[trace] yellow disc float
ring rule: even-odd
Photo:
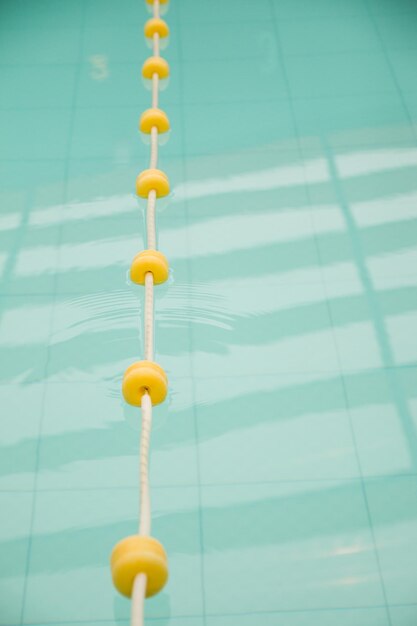
[[[161,5],[168,4],[169,0],[159,0],[159,4]],[[155,0],[146,0],[147,4],[152,5],[153,5]]]
[[[153,56],[147,59],[144,63],[142,69],[142,74],[144,78],[148,79],[152,79],[153,75],[157,74],[161,80],[169,76],[169,65],[167,61],[161,57]]]
[[[169,266],[168,261],[162,253],[156,250],[144,250],[135,256],[132,262],[130,270],[130,278],[134,283],[144,285],[145,283],[145,276],[147,272],[151,272],[153,275],[153,280],[154,284],[160,284],[166,281],[169,275]]]
[[[162,171],[158,169],[148,169],[141,172],[138,176],[136,182],[136,191],[137,195],[144,198],[148,197],[150,191],[154,190],[157,197],[162,197],[168,195],[170,191],[169,181],[167,175]]]
[[[145,393],[149,394],[152,404],[155,405],[163,402],[167,396],[168,388],[168,380],[165,372],[159,365],[152,361],[143,360],[134,363],[126,369],[122,384],[122,390],[123,396],[126,402],[134,406],[141,406],[142,398]]]
[[[150,108],[143,112],[141,116],[139,124],[139,128],[142,132],[150,134],[152,127],[156,127],[159,133],[163,133],[168,131],[170,127],[169,119],[165,112],[158,108]]]
[[[146,536],[135,535],[128,537],[117,543],[112,552],[111,557],[111,567],[112,577],[114,585],[119,592],[127,597],[131,597],[133,588],[134,579],[139,574],[145,574],[147,579],[146,590],[146,597],[152,596],[159,592],[164,586],[168,578],[168,566],[166,553],[161,543],[152,537]]]
[[[154,34],[158,34],[160,38],[166,38],[169,34],[169,28],[167,23],[163,19],[159,18],[151,18],[145,23],[144,32],[146,38],[152,38]]]

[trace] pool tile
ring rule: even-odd
[[[236,249],[233,261],[229,263],[227,252],[218,251],[214,257],[195,253],[192,264],[193,278],[201,284],[213,283],[221,281],[226,287],[228,283],[232,289],[236,282],[241,283],[244,277],[251,277],[255,281],[258,277],[264,283],[269,281],[270,286],[281,284],[313,283],[320,281],[319,266],[316,244],[312,237],[305,237],[296,242],[289,241],[282,243],[267,241],[257,248],[257,265],[252,264],[253,251],[250,246]],[[224,272],[225,263],[228,263],[228,274]],[[294,220],[302,220],[302,215]],[[229,233],[233,238],[233,228]],[[268,219],[271,224],[274,220]]]
[[[408,49],[410,54],[412,49],[417,47],[415,35],[415,19],[408,13],[400,13],[397,15],[393,14],[389,15],[380,15],[375,18],[376,29],[378,30],[384,46],[389,49],[404,48]]]
[[[325,153],[326,145],[332,148],[345,148],[356,149],[359,153],[367,147],[378,147],[382,149],[393,146],[402,145],[415,146],[416,139],[414,131],[400,96],[396,94],[385,95],[383,99],[377,94],[363,94],[355,96],[350,96],[312,99],[308,98],[294,100],[293,105],[297,128],[301,144],[310,150],[314,148],[319,155]]]
[[[220,21],[235,22],[237,19],[242,22],[251,22],[259,18],[268,19],[271,17],[271,6],[269,0],[260,0],[255,4],[249,0],[242,0],[239,4],[239,10],[237,11],[234,3],[225,3],[220,0],[204,0],[197,5],[193,0],[182,0],[180,4],[181,11],[180,16],[181,21],[186,25],[193,23],[207,23]]]
[[[245,615],[208,617],[207,626],[252,626],[255,619],[258,626],[310,626],[314,622],[323,626],[332,626],[336,623],[340,626],[389,626],[386,608],[375,608],[363,609],[350,610],[322,611],[288,612],[265,614],[260,613]]]
[[[274,24],[260,13],[258,18],[252,21],[242,22],[238,20],[234,22],[217,22],[213,23],[209,21],[200,23],[198,28],[190,27],[181,29],[181,57],[183,61],[205,62],[212,61],[222,61],[235,59],[242,63],[250,59],[256,59],[268,65],[277,62],[277,55]],[[216,46],[202,46],[200,41],[209,41],[216,40]],[[251,46],[251,51],[248,55],[248,46],[249,42]],[[222,18],[225,13],[222,8]]]
[[[230,377],[223,379],[211,378],[206,381],[197,380],[196,407],[202,484],[249,483],[289,480],[317,480],[358,477],[359,474],[341,380],[332,376],[299,374],[262,377],[254,376],[238,378]]]
[[[0,220],[0,281],[3,294],[50,294],[53,288],[59,239],[59,216],[62,210],[64,191],[64,167],[62,162],[7,162],[0,165],[2,190],[0,200],[3,210]]]
[[[232,487],[203,487],[203,500],[204,565],[207,613],[211,614],[305,610],[377,606],[383,604],[382,589],[361,485],[354,482],[315,483],[298,482],[289,484],[258,485],[252,489],[247,485]],[[256,596],[252,593],[254,579],[258,580]]]
[[[217,282],[214,278],[221,281],[224,285],[227,281],[220,269],[227,262],[225,258],[231,250],[240,262],[232,265],[228,265],[230,273],[235,280],[231,281],[230,289],[237,283],[242,286],[244,276],[256,276],[264,282],[267,276],[271,285],[275,275],[278,279],[279,273],[295,267],[310,267],[318,262],[315,252],[313,230],[309,207],[297,211],[292,207],[275,210],[273,206],[265,206],[266,210],[255,214],[239,215],[237,210],[230,215],[219,217],[200,216],[188,227],[189,243],[189,251],[192,261],[193,276],[197,279],[203,279],[209,283]],[[228,204],[230,212],[239,205],[240,194],[228,194]],[[254,248],[258,250],[258,265],[251,265],[248,258]],[[192,220],[194,203],[189,202],[189,213]],[[252,200],[257,195],[255,191],[252,195]],[[219,189],[223,183],[219,179]],[[281,193],[277,190],[275,196]]]
[[[415,604],[408,606],[393,606],[389,607],[390,616],[392,626],[409,626],[417,621],[417,607]]]
[[[0,619],[1,625],[16,626],[20,623],[25,582],[32,506],[33,497],[31,493],[10,493],[0,493],[0,507],[3,512],[7,510],[7,515],[3,514],[0,518],[0,593],[3,599],[2,613]]]
[[[24,66],[28,64],[32,65],[31,71],[33,75],[37,74],[39,65],[52,66],[62,66],[62,64],[74,64],[78,62],[80,55],[81,31],[79,27],[65,25],[61,28],[52,28],[41,26],[33,29],[33,24],[29,23],[23,28],[10,28],[1,29],[0,47],[1,63],[5,64]],[[19,14],[19,21],[26,13],[22,9]],[[42,92],[36,93],[31,92],[30,96],[42,96]],[[13,1],[8,4],[17,7],[20,3]],[[4,9],[2,23],[4,26],[6,12]]]
[[[76,111],[71,142],[71,159],[111,159],[116,163],[121,160],[130,163],[133,159],[137,160],[143,153],[143,147],[137,129],[139,105],[123,109],[114,107],[98,109],[92,108],[80,108]],[[108,119],[113,119],[110,127]]]
[[[255,280],[252,289],[253,301],[247,301],[248,289],[242,286],[234,288],[229,282],[225,284],[222,291],[218,288],[208,292],[204,297],[206,310],[210,307],[210,316],[202,314],[199,322],[193,324],[193,365],[198,376],[241,375],[319,372],[338,372],[338,363],[329,315],[321,285],[296,285],[276,284],[271,288],[266,280],[257,287]],[[261,314],[269,323],[260,324],[258,319]],[[193,318],[200,314],[196,304]],[[242,260],[238,266],[240,279],[242,270]],[[251,321],[255,316],[258,321],[254,326]],[[269,301],[273,293],[274,302]],[[230,267],[227,274],[230,278]]]
[[[7,417],[2,422],[0,430],[1,445],[0,468],[0,489],[11,490],[32,490],[34,486],[35,474],[37,467],[38,441],[43,413],[44,395],[44,382],[31,384],[0,384],[0,404],[6,409]]]
[[[413,125],[414,130],[417,136],[417,92],[413,93],[412,92],[408,93],[404,93],[404,99],[407,113],[411,122]]]
[[[31,224],[40,225],[40,217],[53,207],[57,210],[62,204],[64,196],[64,189],[65,171],[63,161],[52,160],[42,161],[9,160],[0,163],[0,182],[1,186],[0,199],[2,206],[2,218],[14,216],[10,224],[2,224],[2,231],[20,226],[22,216],[32,212]]]
[[[290,103],[285,100],[276,101],[236,102],[227,102],[210,104],[203,102],[199,104],[191,105],[186,102],[184,106],[185,118],[185,148],[188,159],[198,155],[226,155],[236,151],[271,146],[284,150],[292,149],[298,151],[298,145]],[[211,124],[215,124],[216,134],[211,131]],[[219,142],[220,135],[223,139]]]
[[[0,347],[2,352],[1,369],[2,382],[11,383],[28,383],[42,380],[45,375],[46,366],[48,361],[48,345],[51,328],[53,300],[50,296],[42,296],[36,297],[27,295],[23,297],[13,296],[0,298]],[[27,355],[30,346],[30,357]]]
[[[102,55],[97,57],[90,57],[89,62],[81,64],[79,83],[77,94],[77,107],[94,107],[93,112],[102,107],[130,107],[138,112],[148,101],[148,93],[142,88],[139,63],[117,63],[104,59]],[[106,111],[108,117],[117,114],[121,115],[121,112],[111,111]]]
[[[70,130],[71,111],[67,109],[27,109],[23,110],[7,110],[2,112],[0,124],[0,133],[2,140],[0,158],[5,159],[64,159],[67,153],[68,137]],[[25,141],[16,141],[16,134],[17,129]]]
[[[414,571],[417,553],[417,507],[416,500],[417,480],[415,476],[392,477],[366,482],[366,492],[376,543],[387,600],[389,604],[414,604],[415,598]]]
[[[388,475],[397,475],[415,471],[417,464],[417,449],[414,442],[417,425],[416,392],[417,371],[412,368],[388,368],[344,377],[347,400],[352,421],[357,449],[362,471],[365,476]]]
[[[252,225],[261,224],[263,219],[279,221],[279,227],[284,233],[279,232],[279,240],[294,238],[296,233],[291,232],[291,221],[298,222],[300,228],[299,239],[305,239],[313,230],[302,159],[294,150],[280,150],[275,147],[263,150],[244,150],[238,156],[235,152],[216,156],[212,155],[202,156],[187,160],[184,184],[177,188],[177,196],[183,197],[187,205],[188,232],[191,246],[198,248],[195,244],[195,238],[204,249],[216,245],[216,241],[222,238],[230,240],[230,230],[233,229],[233,237],[239,241],[240,228],[236,230],[235,221],[241,217],[247,222],[252,218]],[[222,226],[216,234],[215,241],[203,236],[204,229]],[[259,213],[254,213],[254,204],[259,202],[261,206]],[[266,238],[273,238],[272,233],[267,233]],[[243,228],[243,236],[247,235],[247,229]]]
[[[345,199],[346,203],[353,204],[365,203],[379,200],[383,201],[398,195],[405,196],[416,192],[416,182],[413,176],[414,162],[417,157],[417,148],[393,147],[359,152],[336,155],[335,163],[339,171],[338,179],[342,179],[342,193],[338,196]],[[400,219],[397,224],[393,223],[388,226],[383,224],[380,226],[381,234],[385,236],[388,228],[396,228],[399,232],[399,245],[407,248],[410,244],[400,229],[404,229],[404,220]],[[374,160],[374,167],[364,165],[370,158]],[[389,242],[388,238],[381,237],[382,242],[387,246]],[[375,228],[369,231],[371,235],[375,233]],[[338,184],[335,176],[334,181],[336,188]],[[394,247],[395,239],[390,244]],[[414,224],[408,225],[411,229]]]
[[[415,364],[417,357],[417,345],[410,337],[410,329],[415,321],[415,294],[412,287],[393,289],[386,288],[381,281],[378,289],[374,288],[367,272],[362,269],[363,285],[359,294],[347,281],[344,285],[346,295],[342,296],[342,290],[339,288],[339,297],[330,299],[330,309],[335,332],[335,336],[342,367],[349,370],[383,366],[390,367],[397,365]]]
[[[229,59],[204,61],[183,61],[182,70],[184,85],[183,100],[188,104],[234,102],[237,109],[237,102],[248,102],[267,101],[273,99],[284,98],[288,95],[284,73],[274,54],[267,64],[262,58],[248,58],[243,65],[240,60]],[[238,92],[239,99],[235,100]]]
[[[120,0],[117,11],[114,10],[114,4],[109,0],[85,0],[85,22],[86,28],[93,28],[130,26],[133,24],[138,24],[138,38],[141,39],[141,34],[140,27],[149,16],[145,3],[139,3],[134,0]]]
[[[343,0],[316,0],[313,4],[308,0],[273,0],[272,4],[274,9],[277,21],[297,18],[306,19],[319,17],[326,18],[335,16],[343,19],[350,16],[366,16],[366,7],[363,0],[350,0],[348,3]]]
[[[72,158],[69,163],[69,175],[67,197],[71,210],[66,212],[64,221],[72,221],[71,214],[75,215],[74,221],[80,220],[85,212],[84,207],[89,207],[89,214],[92,220],[102,216],[109,218],[118,216],[134,219],[138,210],[134,195],[134,184],[139,169],[138,165],[130,156],[130,150],[122,150],[113,158],[84,158],[78,159]]]
[[[389,15],[404,14],[409,15],[410,19],[412,19],[416,12],[416,5],[414,0],[403,0],[398,3],[393,3],[389,0],[367,0],[371,13],[375,15]]]
[[[75,86],[76,68],[73,64],[65,66],[39,66],[34,73],[33,67],[0,67],[0,80],[3,86],[0,98],[0,107],[6,109],[47,107],[53,108],[57,107],[70,108],[72,101],[72,96]]]
[[[38,213],[34,211],[29,218],[27,225],[25,216],[21,222],[21,227],[15,231],[13,237],[7,237],[8,248],[5,252],[5,258],[0,283],[3,289],[3,293],[11,295],[26,295],[30,296],[51,295],[54,289],[59,248],[59,228],[56,224],[49,228],[43,228],[31,223],[37,219]]]
[[[4,17],[2,20],[2,30],[10,29],[23,30],[29,29],[34,30],[47,28],[51,30],[59,30],[68,28],[68,24],[74,26],[81,26],[85,2],[82,0],[73,0],[70,5],[64,0],[41,0],[36,6],[24,0],[6,0],[3,7]]]
[[[315,55],[341,53],[349,51],[355,52],[364,51],[378,51],[380,47],[379,40],[371,20],[364,15],[356,16],[345,15],[342,20],[340,15],[332,18],[321,15],[307,19],[299,19],[280,21],[278,18],[278,28],[283,54],[288,55],[304,55],[311,54]]]
[[[415,193],[415,181],[412,164],[417,156],[414,148],[393,148],[336,153],[328,148],[322,162],[323,166],[328,168],[328,180],[309,185],[308,191],[313,208],[313,217],[317,233],[317,240],[324,271],[334,264],[350,264],[361,277],[362,282],[367,283],[371,280],[380,285],[387,275],[396,275],[400,283],[403,276],[413,274],[408,258],[415,253],[415,228],[413,214],[408,207]],[[332,228],[326,232],[320,232],[327,223]],[[381,211],[376,215],[376,206],[381,206]],[[399,210],[393,211],[394,202]]]
[[[417,321],[417,312],[414,310],[398,315],[389,317],[386,322],[387,326],[387,332],[389,336],[392,347],[393,359],[397,365],[404,365],[413,366],[417,365],[417,341],[413,338],[413,334]]]
[[[306,98],[332,96],[356,96],[381,93],[390,95],[396,91],[396,86],[385,58],[381,52],[374,52],[353,52],[331,55],[287,56],[285,62],[288,74],[290,91],[293,97],[302,97]],[[369,80],[368,76],[372,76],[372,80]]]
[[[417,48],[411,49],[407,48],[405,49],[393,49],[388,52],[389,59],[392,66],[395,77],[401,91],[406,92],[415,93],[417,89],[414,78],[414,70],[417,59]]]

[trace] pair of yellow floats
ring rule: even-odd
[[[111,555],[111,567],[113,582],[118,591],[126,596],[131,597],[135,578],[142,573],[146,576],[146,597],[154,595],[163,588],[168,577],[167,555],[162,545],[153,537],[141,535],[133,535],[122,540],[114,548]],[[143,360],[132,364],[125,372],[122,385],[122,393],[127,403],[136,406],[141,406],[144,393],[148,394],[153,405],[163,402],[168,392],[168,380],[165,372],[155,361]],[[131,264],[130,273],[131,280],[137,284],[145,285],[146,274],[151,273],[153,277],[153,284],[160,284],[168,280],[169,266],[166,257],[160,252],[154,249],[146,249],[135,256]],[[141,172],[136,181],[136,192],[139,197],[149,198],[151,192],[157,198],[169,195],[170,189],[168,177],[162,170],[151,168]],[[138,128],[144,133],[151,134],[152,132],[163,133],[169,130],[170,124],[166,113],[154,105],[142,114]],[[165,21],[159,17],[159,4],[166,4],[168,0],[146,0],[148,4],[154,5],[154,17],[146,22],[144,29],[145,37],[152,38],[156,35],[160,38],[166,38],[170,31]],[[167,78],[169,74],[169,64],[162,58],[156,54],[146,60],[142,68],[143,77],[150,80]]]

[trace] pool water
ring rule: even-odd
[[[158,287],[156,299],[156,360],[166,369],[170,382],[169,402],[155,409],[151,464],[153,533],[168,548],[171,578],[163,593],[146,603],[147,624],[167,626],[415,626],[417,618],[417,3],[413,0],[173,0],[166,18],[172,31],[166,55],[173,75],[160,100],[171,119],[172,134],[160,152],[160,166],[169,174],[174,194],[157,206],[158,245],[171,261],[170,284]],[[140,413],[124,405],[119,390],[124,369],[143,355],[143,290],[127,282],[130,259],[144,247],[144,213],[133,194],[135,177],[148,164],[149,150],[137,132],[138,117],[151,101],[139,74],[148,52],[141,32],[147,15],[143,0],[2,0],[0,22],[0,265],[1,285],[0,622],[1,626],[127,626],[131,604],[112,589],[108,558],[114,542],[136,531],[138,515],[138,452]]]

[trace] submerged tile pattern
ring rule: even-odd
[[[156,408],[151,469],[156,535],[169,549],[171,580],[162,594],[148,603],[149,624],[169,626],[412,626],[417,622],[416,564],[417,560],[417,80],[417,8],[414,0],[172,0],[170,9],[171,43],[165,53],[174,71],[164,101],[175,131],[161,154],[161,166],[176,183],[172,198],[159,204],[160,243],[175,270],[170,284],[157,289],[156,359],[167,369],[171,384],[169,404]],[[143,207],[133,195],[132,182],[149,154],[134,130],[148,99],[137,72],[147,53],[140,30],[146,16],[144,3],[133,0],[5,0],[1,7],[0,32],[0,373],[0,511],[0,626],[128,626],[130,605],[111,586],[108,556],[115,541],[133,530],[138,513],[137,488],[138,415],[120,401],[120,378],[126,366],[142,352],[141,291],[128,284],[126,270],[133,254],[142,247]]]

